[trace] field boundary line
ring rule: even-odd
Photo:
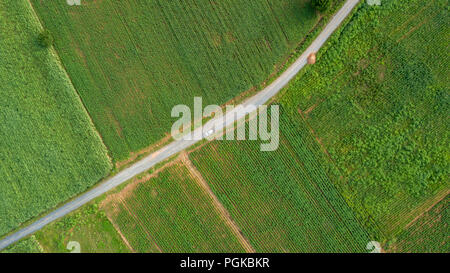
[[[413,15],[404,22],[394,30],[391,34],[391,35],[395,35],[397,32],[402,30],[403,29],[412,21],[417,17],[420,15],[428,8],[433,4],[435,0],[431,0],[433,1],[429,1],[429,3],[421,8],[417,13]]]
[[[113,166],[113,160],[110,154],[109,148],[105,144],[103,137],[98,130],[91,116],[86,107],[86,106],[72,80],[63,62],[62,61],[56,48],[53,44],[51,50],[58,64],[63,72],[66,76],[70,83],[74,91],[74,92],[80,103],[84,112],[88,118],[91,126],[98,136],[107,153],[106,154],[109,160],[110,165],[110,169],[109,174]],[[34,16],[37,20],[41,28],[41,29],[45,29],[44,25],[37,13],[33,5],[30,0],[27,1]],[[98,182],[93,185],[98,183]]]
[[[113,226],[116,231],[119,235],[124,243],[127,247],[132,253],[136,253],[136,252],[129,242],[120,229],[114,221],[113,222],[107,214],[107,217],[109,221]]]
[[[424,25],[424,24],[429,22],[435,15],[434,13],[433,15],[432,15],[428,17],[424,20],[420,22],[416,25],[411,28],[410,30],[397,40],[397,43],[399,43],[410,36],[411,35],[417,30]]]
[[[405,229],[409,228],[412,225],[426,213],[430,211],[432,209],[439,203],[444,199],[450,194],[450,190],[445,191],[445,189],[442,194],[442,196],[439,195],[442,193],[438,193],[435,197],[436,198],[433,202],[428,208],[423,211],[418,215],[411,221],[405,226]]]
[[[0,249],[3,249],[19,240],[32,234],[50,223],[55,221],[98,197],[123,184],[132,178],[150,169],[157,164],[169,159],[199,142],[199,140],[180,140],[171,143],[137,162],[102,182],[98,183],[85,192],[48,213],[44,216],[34,221],[28,225],[14,231],[0,240]],[[273,97],[280,93],[288,84],[307,64],[307,57],[313,52],[318,52],[324,45],[332,35],[346,20],[360,3],[360,0],[346,0],[342,6],[332,17],[323,29],[297,59],[276,79],[269,85],[253,96],[242,103],[245,106],[252,105],[256,106],[265,105]],[[228,112],[226,116],[237,116],[237,120],[243,118],[246,113],[245,111],[234,110]],[[222,120],[216,118],[206,123],[204,127],[207,129],[211,128]],[[228,127],[230,123],[219,124],[222,129]],[[201,134],[201,129],[195,131]]]
[[[164,253],[158,245],[155,239],[150,234],[150,233],[145,227],[141,220],[137,215],[132,212],[126,203],[127,202],[120,197],[117,198],[119,198],[119,202],[123,205],[125,209],[132,218],[134,218],[141,228],[141,229],[147,236],[150,242],[153,242],[154,246],[158,249],[160,253]]]
[[[230,213],[228,211],[219,200],[201,174],[193,164],[190,160],[187,152],[182,152],[180,156],[182,162],[186,167],[197,183],[213,201],[213,205],[219,213],[221,217],[226,223],[230,228],[247,253],[255,253],[255,251],[248,240],[244,236],[242,232],[236,223],[231,217]]]
[[[304,45],[307,39],[307,36],[316,31],[318,27],[324,18],[324,16],[320,15],[315,23],[302,40],[295,44],[294,48],[292,50],[280,63],[275,65],[276,66],[267,78],[265,78],[260,87],[265,87],[274,80],[277,80],[277,75],[281,73],[290,66],[285,67],[291,60],[295,60],[297,57],[293,57],[298,50]],[[155,147],[159,147],[161,143],[162,144],[168,144],[173,140],[167,134],[167,136],[141,149],[134,151],[130,151],[130,156],[124,160],[113,162],[116,168],[119,169],[132,163],[142,155],[146,155],[153,151]],[[233,104],[238,104],[250,97],[258,92],[258,86],[253,86],[241,92],[232,98],[220,105],[221,109],[225,110],[226,106]],[[202,117],[202,122],[208,119],[206,117]],[[119,15],[115,7],[114,8],[115,12]],[[276,98],[271,98],[272,103]],[[126,25],[125,28],[129,31],[128,27]],[[271,5],[269,9],[273,10]],[[164,133],[169,134],[169,131]],[[273,11],[270,13],[274,14]],[[165,17],[166,21],[168,19]]]
[[[294,152],[292,144],[286,138],[286,144],[288,148],[288,152],[295,161],[303,164],[298,164],[298,167],[304,171],[305,177],[312,186],[320,195],[326,203],[329,208],[329,210],[323,206],[320,205],[315,199],[313,190],[310,190],[305,187],[304,188],[305,193],[310,197],[312,202],[314,202],[316,208],[318,212],[325,216],[328,211],[332,211],[339,220],[343,225],[350,235],[352,231],[342,217],[323,190],[319,185],[317,180],[312,177],[304,163],[298,154]],[[322,173],[328,178],[331,183],[330,186],[335,190],[337,194],[341,199],[342,203],[349,209],[351,209],[345,199],[336,187],[326,172]],[[348,246],[346,242],[342,242],[342,246]],[[309,134],[312,138],[311,134]]]
[[[323,154],[326,160],[330,162],[334,167],[335,170],[339,173],[339,177],[335,178],[342,181],[346,187],[352,189],[353,187],[348,182],[347,178],[343,175],[336,162],[333,158],[329,153],[325,146],[320,139],[319,135],[318,135],[304,116],[300,109],[297,110],[301,116],[302,120],[306,126],[309,130],[309,134],[313,140],[319,147]],[[360,214],[361,213],[355,212],[355,213],[360,215],[357,217],[355,217],[359,224],[363,227],[370,233],[370,228],[368,231],[366,222],[371,221],[375,227],[376,231],[381,231],[379,224],[373,220],[371,213],[370,214],[364,206],[362,207],[366,214],[368,218],[364,220],[365,216]],[[341,191],[332,180],[328,173],[324,173],[333,183],[333,184],[347,206],[353,211],[353,208],[349,204],[347,199],[342,195]]]

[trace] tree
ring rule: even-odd
[[[39,34],[38,38],[38,42],[41,46],[46,48],[50,47],[53,43],[53,37],[50,32],[51,31],[45,30],[44,30]]]
[[[331,5],[332,1],[333,0],[312,0],[311,3],[312,6],[316,9],[321,12],[323,12],[329,9]]]

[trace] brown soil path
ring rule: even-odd
[[[218,199],[211,189],[206,181],[190,160],[186,152],[182,152],[180,156],[183,163],[188,169],[189,171],[198,183],[212,199],[214,207],[216,208],[219,214],[230,228],[246,251],[246,252],[251,253],[255,253],[255,251],[249,242],[244,236],[241,230],[233,220],[230,214]]]

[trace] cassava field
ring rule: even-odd
[[[42,48],[36,41],[41,28],[27,0],[1,0],[0,5],[0,216],[0,236],[16,228],[22,223],[68,199],[97,182],[109,172],[111,165],[105,148],[93,127],[83,106],[65,72],[61,67],[53,50]]]
[[[429,210],[425,212],[407,226],[403,232],[396,239],[391,241],[386,247],[387,251],[398,253],[412,253],[417,252],[421,253],[425,252],[446,253],[450,253],[450,244],[448,236],[450,233],[449,224],[450,220],[449,197],[447,196]]]
[[[326,172],[327,162],[318,145],[303,122],[292,121],[282,110],[280,116],[280,146],[275,152],[260,152],[260,141],[214,141],[190,154],[191,159],[206,180],[217,197],[228,211],[252,246],[259,252],[363,252],[370,238],[355,217],[354,214],[328,177]]]
[[[261,84],[289,55],[318,21],[319,17],[309,5],[309,0],[226,0],[214,1],[206,0],[184,1],[147,0],[105,1],[81,0],[81,6],[70,6],[64,1],[30,0],[43,23],[55,36],[55,46],[74,84],[112,156],[115,161],[126,159],[132,151],[137,151],[167,136],[174,119],[170,117],[172,107],[178,104],[193,104],[193,96],[202,96],[205,104],[222,104],[243,92]]]
[[[328,158],[329,176],[350,206],[359,216],[360,220],[379,242],[392,239],[419,215],[430,207],[435,201],[449,192],[449,101],[449,61],[448,49],[450,22],[448,0],[425,1],[413,0],[392,1],[384,0],[382,6],[363,5],[350,22],[335,35],[318,57],[318,64],[308,68],[290,84],[280,101],[292,118],[302,121],[307,125],[311,134],[317,139]]]
[[[177,161],[170,166],[165,167],[156,173],[149,175],[129,184],[119,192],[108,196],[101,204],[101,208],[112,222],[126,239],[132,251],[141,252],[244,252],[243,247],[221,213],[214,205],[213,200],[204,188],[200,186],[201,181],[190,171],[186,165]]]
[[[91,251],[156,252],[368,252],[367,242],[380,241],[385,252],[448,252],[449,134],[449,57],[447,51],[450,31],[449,0],[383,0],[381,6],[370,6],[362,2],[348,22],[337,31],[318,54],[317,63],[304,69],[274,101],[280,108],[280,146],[275,152],[260,152],[260,141],[210,141],[187,151],[163,166],[141,175],[123,187],[96,200],[100,206],[88,205],[15,246],[26,249],[63,252],[67,241],[78,237]],[[57,32],[56,43],[66,68],[79,79],[75,84],[117,161],[160,138],[168,131],[170,107],[178,103],[189,104],[193,95],[202,95],[205,103],[222,103],[264,80],[278,62],[297,44],[318,18],[306,7],[294,8],[300,1],[151,1],[144,6],[142,1],[85,1],[83,6],[70,9],[62,4],[31,0],[47,26]],[[105,246],[94,242],[115,242]]]
[[[134,179],[121,189],[115,190],[115,192],[101,197],[40,230],[33,236],[25,239],[6,249],[5,252],[29,252],[42,251],[48,253],[67,253],[71,251],[68,247],[69,242],[79,242],[81,253],[92,253],[111,252],[115,253],[138,252],[244,252],[245,250],[237,232],[231,230],[232,224],[223,212],[215,204],[209,193],[202,185],[197,172],[189,161],[184,160],[171,163]]]

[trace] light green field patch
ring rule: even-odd
[[[40,246],[38,241],[36,240],[35,236],[31,236],[27,238],[22,240],[11,246],[1,251],[0,253],[42,253],[43,251],[42,247]]]
[[[244,252],[242,245],[221,216],[214,205],[212,199],[186,167],[178,161],[172,165],[166,167],[156,174],[133,182],[119,192],[108,196],[102,204],[102,207],[111,221],[125,237],[133,249],[138,252]]]
[[[0,236],[16,228],[22,223],[42,213],[88,188],[108,174],[111,165],[104,147],[66,74],[59,64],[53,50],[40,47],[36,41],[41,28],[27,0],[1,0],[0,5],[0,182]]]
[[[71,242],[75,242],[79,245],[81,253],[122,253],[131,252],[113,226],[109,221],[103,211],[99,210],[97,204],[88,204],[77,211],[49,225],[42,230],[36,233],[36,237],[45,252],[50,253],[67,253],[72,250],[67,249]]]

